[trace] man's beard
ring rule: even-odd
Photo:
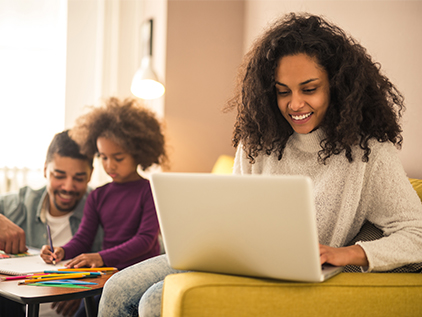
[[[55,190],[57,191],[54,191],[54,197],[53,202],[57,210],[61,212],[69,212],[74,210],[78,203],[79,203],[80,199],[77,199],[79,195],[77,192],[71,191],[67,192],[69,191],[60,190],[62,191]],[[72,206],[68,207],[63,207],[59,206],[56,200],[56,194],[58,197],[59,193],[62,193],[66,195],[71,195],[75,197],[76,198],[75,202]]]

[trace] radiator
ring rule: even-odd
[[[42,169],[33,169],[24,167],[22,168],[12,167],[14,168],[4,167],[0,167],[0,194],[4,194],[10,192],[15,192],[19,190],[20,187],[29,186],[35,189],[41,187],[45,185],[45,181]]]

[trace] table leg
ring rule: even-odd
[[[26,317],[38,317],[39,315],[39,304],[26,304]]]
[[[97,307],[94,296],[89,296],[91,297],[86,297],[84,298],[86,314],[87,317],[96,317],[98,312],[97,311]]]

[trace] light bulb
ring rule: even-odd
[[[131,88],[131,92],[136,96],[142,99],[155,99],[160,97],[164,94],[165,90],[164,86],[159,82],[152,79],[145,79],[139,78],[138,79],[136,75],[135,76],[132,82]]]

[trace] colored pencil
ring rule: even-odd
[[[84,271],[88,272],[92,271],[97,272],[95,271],[101,272],[118,271],[118,269],[114,267],[100,267],[96,268],[74,268],[58,269],[58,271],[70,271],[68,272],[75,271]]]
[[[5,281],[11,280],[24,279],[34,276],[35,274],[28,274],[29,275],[17,276],[13,276],[1,277],[0,280]],[[44,275],[48,275],[45,273],[40,273],[36,274],[37,275],[39,276]]]
[[[42,274],[37,275],[35,274],[31,277],[30,278],[34,279],[38,278],[41,279],[53,277],[58,277],[65,278],[69,276],[71,277],[75,275],[78,275],[83,274],[83,275],[95,277],[99,275],[95,274],[91,274],[91,272],[65,272],[67,273],[49,274],[42,275]]]
[[[79,280],[70,279],[68,280],[62,280],[56,281],[58,280],[52,281],[41,281],[36,283],[49,284],[68,284],[85,285],[98,285],[98,283],[91,282],[87,282],[79,279]]]
[[[72,288],[87,289],[91,289],[91,287],[87,286],[72,284],[46,284],[38,282],[36,283],[30,283],[26,285],[31,286],[38,286],[51,287]]]
[[[53,265],[56,265],[56,262],[54,258],[54,249],[52,239],[50,227],[47,223],[46,225],[47,229],[48,240],[50,247],[51,251],[53,254]]]
[[[53,274],[69,274],[70,272],[73,273],[88,273],[92,275],[103,275],[106,273],[100,272],[89,271],[85,271],[82,269],[79,271],[44,271],[44,273]]]
[[[71,276],[65,276],[63,275],[59,277],[49,277],[32,279],[28,279],[18,283],[20,285],[32,283],[36,283],[40,281],[55,280],[60,280],[68,278],[76,279],[77,278],[82,278],[87,277],[87,274],[74,274]]]

